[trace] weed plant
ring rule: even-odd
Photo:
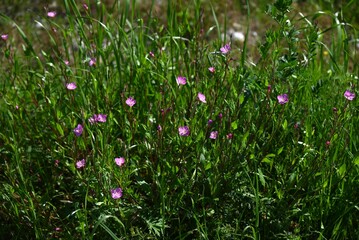
[[[137,11],[136,1],[115,1],[111,9],[93,1],[81,4],[73,0],[63,0],[62,12],[49,9],[36,17],[37,29],[25,28],[1,12],[1,21],[16,28],[13,34],[1,33],[0,164],[0,234],[2,239],[357,239],[359,235],[359,136],[358,101],[357,28],[336,12],[320,11],[304,15],[291,8],[292,0],[279,0],[268,6],[267,13],[272,19],[272,26],[258,45],[259,59],[254,62],[248,60],[247,39],[241,47],[220,36],[226,27],[220,25],[213,10],[213,27],[206,29],[201,1],[193,0],[190,7],[171,0],[167,1],[166,23],[162,23],[153,13],[155,0],[146,12]],[[330,19],[329,27],[316,24],[323,18]],[[218,38],[210,40],[207,35],[218,32]],[[251,30],[248,22],[246,40]],[[247,18],[252,12],[248,6]]]

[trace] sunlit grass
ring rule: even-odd
[[[0,109],[1,128],[0,137],[1,181],[0,196],[0,235],[7,239],[172,239],[354,239],[358,237],[359,201],[357,192],[359,167],[358,91],[357,40],[357,27],[338,14],[329,12],[297,13],[290,1],[279,0],[267,7],[270,27],[256,49],[249,47],[252,13],[247,2],[243,8],[247,16],[243,42],[237,43],[230,37],[222,38],[227,23],[219,21],[218,10],[213,6],[203,6],[200,1],[193,1],[189,8],[184,2],[166,1],[165,23],[155,15],[155,0],[145,12],[139,11],[135,2],[118,2],[109,7],[101,3],[84,5],[72,0],[64,0],[57,10],[49,8],[35,16],[36,30],[26,23],[20,23],[1,13],[1,21],[13,27],[12,32],[0,34],[2,70]],[[204,22],[202,7],[206,7],[212,19],[210,24]],[[320,25],[320,21],[329,17],[331,23]],[[40,36],[31,31],[42,31]]]

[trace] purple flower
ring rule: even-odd
[[[77,125],[77,126],[73,131],[78,138],[82,133],[83,131],[83,126],[80,124]]]
[[[91,124],[93,124],[97,122],[97,116],[95,113],[93,116],[89,118],[90,125]]]
[[[159,125],[158,124],[157,129],[160,133],[162,130],[162,129],[161,125]]]
[[[221,113],[219,113],[218,116],[221,120],[223,118],[223,114]]]
[[[89,8],[87,4],[85,2],[83,5],[83,8],[87,11]]]
[[[136,104],[136,100],[132,97],[130,97],[126,100],[126,104],[131,107],[135,105]]]
[[[89,122],[92,124],[99,122],[106,122],[107,120],[107,115],[105,114],[94,114],[93,116],[89,118]]]
[[[227,54],[231,49],[230,45],[229,44],[225,44],[224,46],[220,48],[221,53],[223,54]]]
[[[105,114],[98,114],[97,117],[97,122],[106,122],[107,120],[107,115]]]
[[[208,121],[208,126],[210,126],[213,122],[212,118],[211,120],[210,118]]]
[[[6,34],[2,34],[1,37],[2,40],[6,41],[8,39],[8,35]]]
[[[120,158],[115,158],[115,162],[117,165],[121,167],[123,164],[124,166],[125,160],[125,158],[123,157],[118,157]]]
[[[95,58],[91,58],[89,62],[89,66],[93,66],[96,65],[96,59]]]
[[[199,92],[198,94],[198,98],[201,102],[206,103],[206,99],[205,95]]]
[[[218,136],[218,131],[212,131],[210,134],[209,138],[212,139],[216,139]]]
[[[281,103],[282,105],[288,102],[289,101],[288,96],[287,94],[281,94],[283,95],[279,95],[278,94],[277,99],[280,105]]]
[[[57,13],[54,11],[49,11],[47,14],[48,17],[52,18],[56,17]]]
[[[81,169],[79,168],[84,168],[86,164],[86,163],[85,159],[83,159],[76,162],[76,168]]]
[[[189,136],[190,134],[190,130],[188,126],[180,126],[178,129],[180,137],[181,136]]]
[[[352,101],[355,97],[355,93],[353,93],[348,90],[346,90],[344,94],[344,96],[347,100]]]
[[[186,83],[186,77],[180,76],[179,75],[176,79],[177,84],[180,85],[185,85]]]
[[[151,51],[150,50],[149,55],[154,58],[155,56],[153,52]]]
[[[113,199],[117,199],[121,198],[123,194],[123,190],[120,188],[116,188],[111,190],[111,195]]]
[[[208,70],[212,73],[216,72],[215,71],[215,68],[213,67],[209,67]]]
[[[67,89],[69,90],[73,90],[77,88],[76,83],[72,82],[71,83],[67,83],[66,86]]]

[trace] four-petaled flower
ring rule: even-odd
[[[180,126],[178,129],[180,137],[181,136],[189,136],[190,134],[190,130],[188,126]]]
[[[97,122],[106,122],[107,118],[107,115],[105,114],[98,114],[97,117]]]
[[[210,134],[209,138],[212,139],[216,139],[218,136],[218,131],[212,131]]]
[[[86,163],[85,159],[83,159],[76,162],[76,168],[81,169],[79,168],[84,168],[86,164]]]
[[[57,13],[54,11],[49,11],[47,14],[48,17],[52,18],[56,17]]]
[[[74,134],[78,137],[82,134],[83,130],[83,126],[80,124],[78,124],[76,128],[73,130]]]
[[[186,77],[180,76],[179,75],[176,79],[178,85],[185,85],[186,83]]]
[[[131,107],[135,105],[136,104],[136,100],[132,97],[128,97],[130,98],[126,98],[128,99],[125,101],[127,105]]]
[[[353,93],[348,90],[346,90],[344,94],[344,96],[347,100],[352,101],[355,97],[356,96],[355,93]]]
[[[199,92],[198,94],[198,98],[201,102],[206,103],[206,99],[205,95]]]
[[[227,54],[231,49],[230,45],[229,44],[225,44],[224,46],[220,48],[221,53],[223,54]]]
[[[117,165],[121,167],[123,164],[124,166],[125,160],[125,158],[123,157],[118,157],[120,158],[115,158],[115,162]]]
[[[289,101],[288,96],[287,94],[281,94],[283,95],[279,95],[278,94],[277,99],[280,105],[281,103],[282,105],[288,102]]]
[[[69,90],[73,90],[77,88],[76,83],[72,82],[71,83],[67,83],[66,86],[67,89]]]
[[[123,190],[120,188],[114,188],[116,189],[111,189],[111,195],[113,199],[117,199],[121,198],[123,194]]]

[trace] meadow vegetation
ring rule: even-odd
[[[15,0],[0,12],[1,34],[0,43],[1,59],[0,74],[0,235],[2,239],[359,239],[359,179],[358,28],[358,4],[353,0],[341,5],[333,1],[320,1],[315,5],[310,1],[277,0],[270,3],[266,1],[237,1],[244,37],[244,42],[236,42],[225,34],[231,23],[225,16],[235,15],[235,8],[197,1],[148,1],[145,8],[140,1],[87,1],[63,0],[55,7],[49,6],[14,16],[9,13],[22,6]],[[253,26],[261,36],[251,40]],[[298,10],[306,2],[303,12]]]

